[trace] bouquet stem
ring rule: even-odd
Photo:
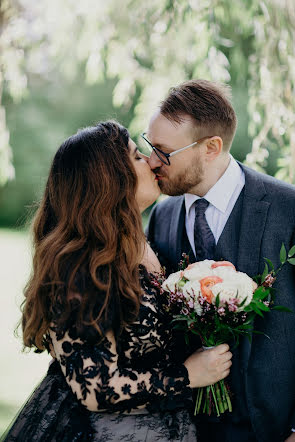
[[[229,393],[229,390],[223,379],[220,381],[207,387],[203,387],[198,389],[194,413],[194,415],[204,413],[211,415],[212,414],[219,416],[227,411],[232,412],[232,406]]]

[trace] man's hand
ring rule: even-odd
[[[184,363],[188,371],[190,383],[190,387],[193,388],[201,387],[211,385],[228,376],[230,371],[232,354],[229,350],[228,344],[222,344],[211,349],[203,351],[198,350],[186,359]]]
[[[290,436],[284,441],[286,442],[295,442],[295,434],[293,431]]]

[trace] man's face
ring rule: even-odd
[[[185,193],[194,193],[194,188],[200,184],[204,177],[204,143],[199,143],[170,158],[170,165],[163,164],[154,152],[152,152],[149,161],[149,165],[158,178],[158,183],[162,193],[169,195],[181,195]],[[153,116],[148,127],[147,136],[152,145],[167,153],[171,153],[196,141],[193,130],[193,123],[189,117],[179,124],[170,121],[158,111]]]

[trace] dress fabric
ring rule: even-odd
[[[153,285],[147,272],[141,269],[141,281],[143,291],[138,319],[124,328],[119,338],[115,339],[112,331],[105,332],[103,339],[91,326],[77,330],[77,320],[74,309],[64,328],[57,327],[53,321],[48,340],[53,346],[56,356],[50,366],[47,374],[33,393],[1,440],[29,442],[39,441],[46,442],[100,441],[105,442],[117,441],[136,442],[173,441],[192,442],[196,441],[196,430],[188,410],[191,408],[191,391],[187,371],[184,365],[179,361],[171,326],[171,319],[165,309],[166,305],[165,299]]]

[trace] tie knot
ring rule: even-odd
[[[196,213],[200,214],[205,212],[209,204],[209,203],[206,199],[202,198],[200,199],[198,199],[195,204],[195,213],[198,214]]]

